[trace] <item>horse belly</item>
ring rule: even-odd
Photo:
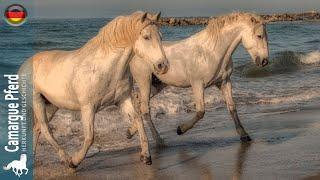
[[[166,54],[169,62],[169,68],[167,73],[163,74],[155,74],[159,80],[168,85],[179,87],[189,87],[190,85],[190,81],[187,74],[186,66],[185,61],[187,61],[184,56],[178,55],[171,51],[172,50],[165,49]]]
[[[60,108],[63,108],[73,110],[79,110],[80,108],[79,102],[77,100],[72,94],[69,90],[63,88],[59,88],[59,86],[53,86],[55,87],[49,86],[46,87],[41,89],[40,93],[51,103]]]
[[[64,108],[74,110],[78,110],[80,107],[72,87],[70,79],[66,74],[62,74],[54,73],[53,74],[49,74],[46,76],[41,77],[43,78],[38,78],[34,81],[35,85],[36,91],[38,91],[51,103],[61,108]],[[59,74],[57,75],[54,74]]]

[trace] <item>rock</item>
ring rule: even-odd
[[[264,19],[271,22],[284,21],[294,21],[315,20],[320,20],[320,13],[313,10],[308,12],[302,13],[285,13],[279,14],[265,15],[261,15]],[[159,24],[163,25],[172,26],[177,26],[196,25],[207,25],[209,20],[212,17],[162,17],[159,22]]]

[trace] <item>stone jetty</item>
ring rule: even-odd
[[[261,15],[264,19],[271,22],[286,21],[303,21],[320,20],[320,13],[315,11],[308,11],[310,12],[298,13],[287,13],[277,14],[265,15]],[[205,25],[207,24],[209,19],[215,17],[163,17],[159,20],[161,25],[174,26],[197,25]]]

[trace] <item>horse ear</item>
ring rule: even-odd
[[[146,12],[142,15],[141,19],[141,23],[144,23],[145,19],[146,21],[147,15],[149,13]]]
[[[155,18],[154,19],[155,21],[159,21],[161,15],[161,11],[159,12],[154,16]]]
[[[155,14],[154,15],[150,14],[150,20],[154,21],[158,21],[160,19],[161,13],[160,11],[159,13]]]

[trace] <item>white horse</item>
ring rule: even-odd
[[[204,97],[204,88],[208,87],[215,84],[221,91],[234,121],[237,131],[240,136],[242,141],[250,141],[251,139],[248,134],[244,129],[239,119],[234,101],[232,97],[232,88],[230,79],[233,69],[233,65],[231,57],[234,51],[241,42],[247,50],[255,63],[259,66],[264,66],[268,64],[268,44],[265,23],[261,17],[250,13],[233,13],[229,15],[223,16],[210,20],[208,25],[205,29],[186,39],[176,42],[164,42],[164,49],[170,65],[169,71],[164,75],[154,74],[162,83],[178,87],[191,87],[193,92],[194,100],[196,107],[196,114],[192,119],[178,126],[176,134],[180,135],[184,133],[194,126],[196,122],[203,118],[205,112]],[[144,62],[141,58],[136,56],[130,64],[130,68],[133,76],[140,90],[141,111],[144,115],[148,119],[152,134],[158,145],[161,145],[162,141],[150,118],[149,107],[150,90],[153,70],[150,66],[144,66]],[[134,124],[127,132],[127,137],[130,138],[135,134],[137,128]]]
[[[128,116],[136,122],[138,128],[142,150],[141,155],[141,161],[147,164],[151,164],[151,159],[147,136],[146,136],[143,122],[140,116],[134,108],[130,97],[133,83],[131,75],[129,71],[129,61],[136,55],[147,61],[153,65],[154,70],[160,74],[167,72],[167,60],[164,53],[158,28],[155,22],[160,18],[160,13],[152,18],[147,17],[147,13],[140,12],[136,12],[128,16],[121,16],[116,18],[101,29],[97,35],[85,44],[82,48],[72,51],[48,51],[39,53],[35,55],[27,61],[20,67],[19,74],[23,74],[30,73],[31,68],[33,72],[33,109],[35,117],[34,124],[34,146],[36,146],[38,138],[41,132],[58,153],[62,161],[66,163],[72,168],[76,168],[84,158],[94,139],[94,121],[95,113],[104,107],[115,104],[120,107],[124,115]],[[83,125],[84,135],[84,142],[80,150],[71,157],[63,150],[52,135],[48,126],[48,122],[59,108],[81,111],[81,121]]]
[[[3,166],[3,169],[6,170],[10,170],[12,167],[12,170],[15,174],[16,175],[19,177],[23,174],[23,170],[26,170],[25,174],[29,173],[28,172],[28,168],[26,166],[27,159],[27,155],[25,154],[21,154],[20,156],[20,160],[15,160],[10,163],[6,166]]]

